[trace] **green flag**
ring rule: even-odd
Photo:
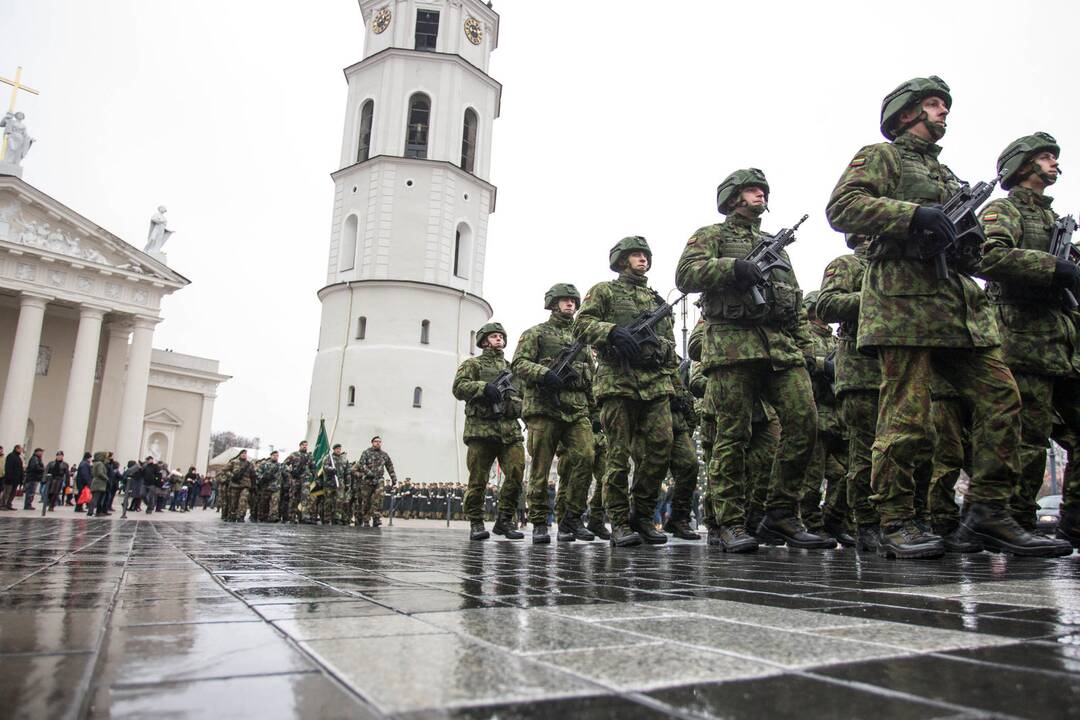
[[[325,490],[321,487],[326,463],[330,453],[330,446],[325,427],[325,420],[320,418],[320,427],[313,451],[313,462],[316,469],[315,476],[310,485],[310,497],[317,497],[324,494]]]

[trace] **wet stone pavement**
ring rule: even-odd
[[[602,542],[541,546],[502,540],[468,544],[461,530],[398,528],[366,531],[346,528],[3,518],[0,529],[0,717],[55,718],[75,717],[560,718],[938,718],[999,717],[1059,718],[1080,716],[1080,555],[1054,560],[1013,559],[990,554],[900,563],[846,550],[814,552],[767,548],[751,556],[726,556],[693,542],[615,551]]]

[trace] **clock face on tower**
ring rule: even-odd
[[[372,21],[371,27],[375,34],[380,34],[388,28],[391,22],[392,17],[392,13],[389,7],[384,7],[376,13]]]
[[[475,45],[479,45],[483,37],[483,32],[481,23],[476,18],[470,17],[464,21],[464,32],[468,40]]]

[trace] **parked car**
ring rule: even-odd
[[[1060,507],[1062,500],[1062,494],[1053,494],[1044,496],[1038,500],[1039,509],[1037,515],[1037,529],[1052,532],[1057,529],[1060,521]]]

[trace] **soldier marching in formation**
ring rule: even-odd
[[[994,183],[967,186],[937,159],[954,98],[948,84],[934,76],[904,82],[882,100],[879,128],[887,141],[861,148],[847,164],[824,210],[850,250],[827,264],[819,290],[803,295],[785,248],[798,226],[771,235],[761,228],[771,189],[762,170],[734,170],[717,188],[717,209],[725,220],[693,232],[678,261],[674,285],[685,293],[699,293],[700,318],[689,337],[685,361],[676,354],[670,305],[647,284],[654,253],[643,236],[622,238],[608,253],[615,279],[593,285],[583,300],[573,283],[555,283],[543,297],[548,319],[522,332],[509,364],[504,326],[489,322],[475,333],[481,355],[461,362],[452,384],[453,396],[465,404],[468,484],[398,481],[378,436],[352,465],[338,444],[321,471],[303,443],[279,465],[276,452],[254,466],[242,452],[220,473],[223,520],[242,521],[250,505],[253,519],[378,527],[386,509],[404,518],[468,519],[472,541],[489,539],[484,520],[494,520],[493,533],[517,540],[526,514],[534,544],[550,544],[549,523],[556,519],[559,541],[606,539],[615,548],[701,538],[695,527],[699,474],[705,476],[701,514],[709,546],[728,552],[753,552],[762,542],[812,550],[843,546],[905,560],[986,550],[1041,557],[1068,555],[1080,540],[1080,385],[1080,251],[1068,241],[1077,223],[1056,214],[1046,190],[1060,178],[1058,141],[1041,131],[1008,143],[997,159],[998,180],[1009,195],[986,204]],[[1036,531],[1037,503],[1051,438],[1069,452],[1058,539]],[[961,508],[955,498],[962,472],[970,477]],[[521,486],[527,456],[530,464],[526,494]],[[383,478],[390,475],[391,498],[384,499]],[[502,482],[491,482],[496,460]],[[557,457],[557,490],[550,473]]]

